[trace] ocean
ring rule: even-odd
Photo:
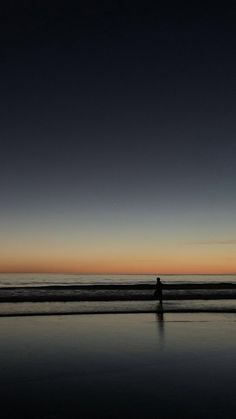
[[[85,285],[102,284],[106,285],[111,283],[116,284],[142,284],[140,283],[150,284],[155,283],[156,275],[104,275],[90,275],[68,274],[35,273],[0,273],[0,288],[9,287],[37,287],[41,286],[64,285],[66,286],[83,284]],[[184,283],[188,282],[193,283],[208,283],[231,282],[236,283],[236,275],[185,275],[161,275],[161,279],[165,282]]]
[[[69,314],[133,312],[156,312],[158,308],[158,302],[154,297],[156,279],[155,275],[84,275],[68,274],[0,273],[0,316],[23,315]],[[162,275],[161,279],[164,287],[172,285],[172,289],[163,289],[163,309],[167,312],[236,312],[236,275]],[[180,289],[187,284],[191,284],[194,289]]]

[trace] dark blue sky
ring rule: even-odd
[[[130,225],[128,219],[137,216],[137,223],[131,229],[139,229],[143,219],[151,219],[151,225],[168,225],[166,214],[171,213],[171,219],[177,219],[173,234],[176,238],[179,222],[189,216],[190,235],[193,242],[201,223],[205,225],[213,213],[219,211],[220,224],[219,233],[209,230],[210,240],[235,240],[234,211],[236,207],[235,183],[236,175],[236,125],[235,121],[236,99],[235,65],[236,61],[236,14],[233,2],[220,9],[204,3],[204,7],[198,4],[165,6],[148,2],[126,3],[93,2],[74,5],[63,2],[45,4],[7,7],[2,15],[1,36],[1,139],[0,174],[1,200],[0,221],[4,228],[4,238],[8,237],[7,226],[17,226],[11,232],[9,252],[22,233],[19,226],[26,226],[27,218],[32,225],[43,225],[48,215],[66,225],[71,216],[80,229],[85,222],[81,214],[86,214],[86,224],[92,222],[106,234],[106,228],[118,224],[117,214],[127,215],[126,228]],[[192,232],[193,210],[206,215],[205,223],[200,219]],[[101,223],[101,213],[109,221]],[[57,222],[51,235],[59,230]]]

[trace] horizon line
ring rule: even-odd
[[[0,271],[0,274],[51,274],[72,275],[140,275],[159,276],[163,275],[170,276],[180,275],[184,276],[193,275],[206,275],[211,276],[232,275],[236,275],[236,272],[229,273],[225,272],[217,273],[205,273],[207,272],[193,273],[190,272],[186,273],[166,273],[162,272],[152,273],[144,273],[136,272],[132,273],[122,272],[115,273],[109,272],[85,272],[87,273],[81,272],[57,271],[19,271],[13,270],[15,271],[6,270],[8,271]]]

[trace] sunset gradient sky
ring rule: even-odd
[[[0,218],[0,272],[148,273],[236,273],[236,129],[235,26],[231,21],[232,11],[211,13],[207,10],[181,12],[175,8],[169,10],[163,6],[144,9],[123,8],[109,2],[91,3],[91,8],[79,6],[73,10],[61,7],[59,2],[58,8],[42,7],[35,13],[19,8],[15,21],[12,10],[8,10],[1,30],[2,46],[1,78],[4,82],[1,91]]]

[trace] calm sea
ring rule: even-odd
[[[26,273],[0,273],[0,288],[9,287],[32,287],[56,285],[102,284],[107,284],[111,283],[116,284],[136,284],[145,283],[150,284],[155,282],[155,275],[84,275],[68,274]],[[236,283],[236,275],[160,275],[163,281],[179,283],[188,282],[196,283],[209,282],[213,283],[216,282],[231,282]]]

